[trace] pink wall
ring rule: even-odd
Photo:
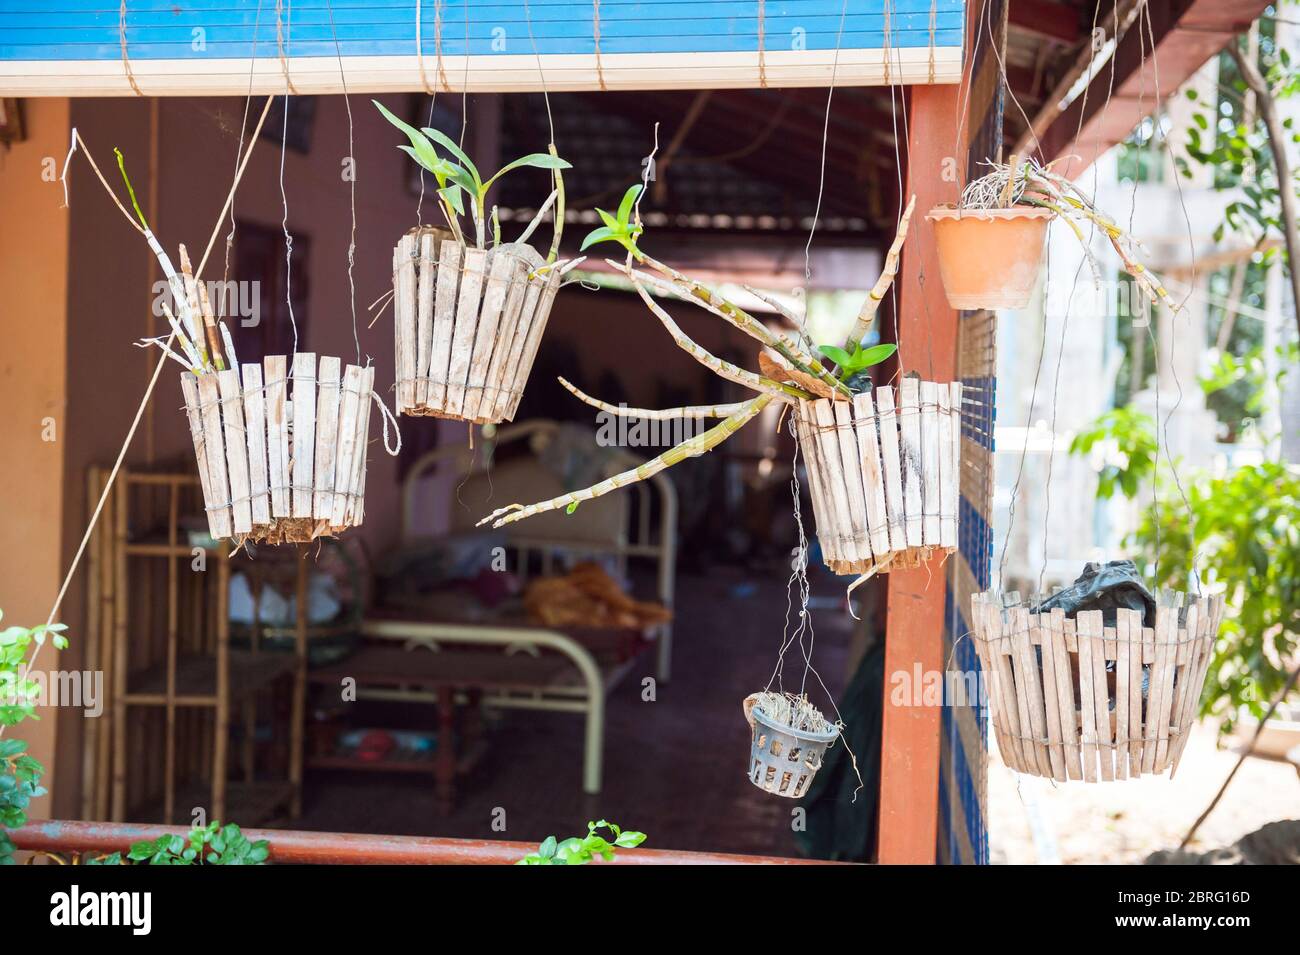
[[[5,228],[0,228],[0,379],[0,455],[7,465],[0,491],[0,607],[4,612],[3,626],[32,627],[46,622],[62,575],[60,531],[63,524],[64,462],[69,446],[63,353],[67,329],[66,288],[68,229],[61,188],[55,178],[67,145],[69,101],[62,98],[23,103],[27,139],[0,150],[0,203]],[[49,718],[24,723],[15,733],[28,742],[31,754],[47,767],[46,785],[53,781],[57,720]],[[46,646],[37,665],[42,669],[56,665],[57,652]]]

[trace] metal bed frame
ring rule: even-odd
[[[564,655],[574,665],[574,684],[540,686],[532,690],[487,690],[480,702],[489,707],[573,712],[585,715],[583,777],[583,790],[592,795],[600,792],[606,693],[624,677],[634,662],[602,667],[588,649],[566,633],[542,627],[500,627],[470,623],[445,623],[416,620],[369,619],[361,627],[368,638],[401,641],[407,650],[437,650],[444,645],[498,646],[505,653],[539,655],[544,649]],[[635,522],[628,502],[623,503],[617,529],[605,539],[564,537],[530,533],[527,525],[509,525],[505,546],[514,551],[520,578],[526,580],[530,554],[540,554],[542,574],[551,573],[557,555],[575,558],[613,555],[620,573],[625,574],[630,557],[655,561],[658,601],[672,607],[675,575],[677,500],[673,485],[662,473],[625,490],[637,504]],[[438,448],[416,459],[405,479],[402,492],[401,543],[407,545],[436,538],[415,527],[422,481],[438,468],[450,464],[458,481],[488,472],[482,463],[503,446],[526,440],[537,446],[555,436],[560,426],[554,421],[536,420],[500,428],[489,439],[489,447],[476,454],[468,447]],[[656,627],[657,679],[666,682],[671,674],[672,622]],[[369,698],[432,703],[437,695],[426,690],[371,688],[364,691]],[[624,450],[611,451],[607,465],[611,474],[641,464],[642,460]],[[658,503],[657,528],[652,528],[652,505]]]

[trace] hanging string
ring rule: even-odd
[[[529,4],[528,0],[524,0],[527,30],[537,67],[538,74],[543,93],[545,107],[547,115],[550,140],[550,145],[555,145],[555,130],[549,95],[541,58],[534,37]],[[599,4],[597,1],[597,16]]]
[[[426,73],[423,55],[422,32],[422,13],[421,0],[415,0],[415,38],[419,76],[426,95],[434,95],[434,90],[430,85]]]
[[[59,588],[47,619],[46,627],[54,623],[66,594],[120,471],[126,455],[168,358],[166,352],[174,341],[176,332],[173,327],[147,387],[72,560]],[[197,280],[219,233],[228,208],[231,204],[270,107],[271,98],[268,97],[255,132],[211,233],[204,256],[194,274]],[[96,174],[128,221],[140,232],[144,232],[130,215],[104,179],[89,150],[74,129],[73,134],[73,145],[68,154],[69,161],[78,141]],[[27,681],[44,645],[39,644],[25,665],[22,679]],[[62,174],[66,195],[67,160]],[[0,737],[7,728],[0,724]]]
[[[783,678],[784,657],[788,649],[798,642],[804,663],[798,695],[806,699],[807,682],[810,672],[820,686],[835,716],[834,725],[841,730],[840,737],[850,758],[852,767],[859,784],[853,795],[853,802],[864,785],[853,751],[843,736],[844,722],[831,693],[812,662],[815,634],[809,609],[810,587],[807,576],[808,554],[808,542],[801,515],[801,489],[798,477],[799,441],[797,431],[792,425],[787,427],[794,444],[791,466],[791,486],[793,514],[796,526],[797,541],[787,585],[787,604],[783,634],[776,665],[765,687],[765,692],[770,692],[773,684],[777,685],[779,692],[785,693]],[[794,629],[791,632],[791,613],[794,608],[792,595],[795,591],[799,597],[799,610]]]
[[[285,240],[286,284],[285,298],[292,329],[293,339],[292,355],[296,355],[298,350],[298,333],[292,300],[292,260],[293,238],[287,226],[288,214],[287,196],[284,183],[285,156],[287,149],[287,122],[289,110],[289,95],[287,91],[284,96],[281,150],[279,168],[279,185],[283,208],[282,227]]]
[[[298,92],[292,81],[286,49],[287,36],[291,27],[291,23],[287,29],[282,19],[284,0],[276,0],[277,51],[281,66],[285,77],[287,90],[296,95]]]
[[[236,171],[242,156],[248,121],[255,72],[257,37],[260,27],[260,18],[264,0],[258,0],[249,58],[249,80],[235,161]],[[230,257],[236,233],[236,222],[233,198],[229,210],[230,231],[226,237],[224,254],[223,277],[223,289],[229,289]],[[223,292],[221,297],[222,313],[221,317],[226,317],[225,309],[228,292]]]
[[[765,57],[765,41],[766,27],[765,18],[766,14],[765,5],[765,0],[758,0],[757,21],[757,36],[759,79],[760,87],[766,89],[768,85]]]
[[[883,8],[883,43],[884,77],[889,87],[892,131],[894,143],[898,201],[896,227],[900,224],[905,206],[903,199],[905,192],[903,173],[904,162],[903,155],[904,150],[910,150],[910,143],[905,142],[900,147],[900,133],[898,119],[898,102],[899,94],[895,87],[892,70],[892,25],[893,13],[891,0],[885,0]],[[904,344],[900,326],[901,319],[897,293],[894,292],[893,308],[894,336],[897,352],[897,358],[894,381],[900,377],[907,366],[903,349]],[[904,139],[906,139],[906,116],[904,110]]]
[[[976,18],[976,27],[971,42],[971,50],[968,57],[969,68],[963,71],[958,88],[958,102],[953,151],[954,156],[960,163],[961,170],[960,181],[965,185],[969,172],[969,150],[962,150],[960,147],[973,91],[975,69],[983,33],[981,27],[988,12],[988,0],[981,0],[980,10]],[[1003,0],[1008,4],[1010,0]]]
[[[931,0],[929,15],[928,71],[928,84],[934,84],[936,76],[936,49],[935,45],[937,24],[937,0]],[[1011,0],[1007,0],[1008,5]]]
[[[326,1],[339,69],[344,101],[348,122],[348,158],[353,163],[350,179],[350,208],[351,224],[347,256],[351,319],[357,364],[361,365],[361,353],[357,320],[356,301],[356,290],[354,273],[356,242],[356,214],[355,191],[356,178],[353,118],[341,50],[336,30],[331,0]]]
[[[1199,551],[1196,542],[1196,516],[1182,482],[1176,463],[1169,450],[1168,428],[1169,422],[1181,404],[1184,396],[1180,378],[1173,356],[1179,336],[1173,334],[1169,344],[1170,370],[1174,380],[1177,397],[1162,425],[1166,458],[1174,481],[1187,513],[1191,566],[1190,570],[1192,586],[1197,596],[1201,596],[1201,583],[1198,569]],[[1187,295],[1171,318],[1171,333],[1178,314],[1194,292],[1197,280],[1197,260],[1194,237],[1180,177],[1175,170],[1174,179],[1181,209],[1187,229],[1191,272]],[[1139,11],[1138,27],[1141,32],[1144,16],[1151,49],[1155,107],[1152,137],[1159,133],[1159,121],[1162,108],[1158,67],[1158,56],[1149,7],[1144,3]],[[1173,158],[1166,134],[1162,134],[1166,152]],[[1157,537],[1156,573],[1158,578],[1159,537]],[[1157,534],[1161,533],[1157,511]],[[1157,371],[1159,368],[1159,357],[1157,352]],[[1153,469],[1153,483],[1157,469]],[[1148,322],[1148,335],[1152,331]],[[1159,388],[1157,381],[1157,400]]]
[[[843,1],[837,32],[823,125],[821,151],[819,169],[819,181],[817,197],[810,231],[805,247],[805,281],[809,281],[811,277],[810,254],[819,219],[824,192],[829,124],[833,94],[835,89],[842,36],[847,12],[848,0]]]
[[[1014,528],[1020,489],[1024,475],[1029,447],[1029,431],[1033,423],[1046,346],[1046,329],[1040,342],[1040,347],[1031,394],[1025,429],[1025,436],[1016,478],[1013,483],[1009,505],[1009,517],[998,569],[998,588],[1006,589],[1005,568],[1009,553],[1009,542]],[[997,55],[1004,90],[1015,100],[1014,92],[1010,85],[1005,66],[992,33],[991,16],[987,29],[990,45]],[[1051,245],[1049,240],[1047,248],[1046,283],[1050,283],[1051,263]],[[1074,297],[1083,262],[1075,274],[1071,289],[1070,300]],[[1113,56],[1110,63],[1109,86],[1113,89],[1115,66]],[[1035,144],[1035,151],[1041,152],[1041,148],[1033,131],[1033,125],[1029,122],[1028,127]],[[1084,112],[1081,108],[1079,122],[1076,128],[1075,139],[1081,134]],[[1092,35],[1095,35],[1099,12],[1099,8],[1094,10]],[[1090,86],[1085,85],[1082,105],[1086,106]],[[1050,302],[1050,284],[1045,287],[1044,302]],[[1103,119],[1111,97],[1108,89],[1107,100],[1103,107]],[[1049,451],[1049,475],[1051,464],[1051,455],[1054,451],[1054,446]],[[1023,116],[1024,111],[1015,101]],[[1044,522],[1046,536],[1046,516]],[[1050,489],[1047,494],[1050,502]]]
[[[443,18],[442,13],[444,0],[435,0],[435,50],[436,70],[444,91],[451,91],[446,74],[442,50],[442,26]]]
[[[462,121],[459,142],[460,147],[464,149],[468,120],[468,90],[470,70],[470,31],[469,0],[466,0],[465,9],[464,36],[464,68],[462,84],[462,92],[461,113]]]
[[[1058,411],[1059,389],[1066,340],[1071,314],[1069,303],[1074,301],[1088,254],[1086,247],[1072,279],[1070,292],[1062,318],[1061,336],[1053,385],[1051,419],[1049,429],[1049,443],[1044,496],[1043,538],[1042,559],[1036,593],[1043,597],[1047,564],[1049,559],[1048,549],[1051,541],[1050,525],[1051,487],[1056,448],[1056,427]],[[1106,99],[1102,106],[1101,120],[1094,143],[1094,153],[1100,151],[1101,129],[1105,128],[1106,117],[1112,100],[1115,71],[1115,56],[1110,57],[1110,69]],[[1085,85],[1079,121],[1074,138],[1080,137],[1090,83]],[[1090,245],[1096,233],[1096,223],[1091,220],[1084,245]],[[1010,93],[1033,136],[1032,123],[1014,95]],[[1099,169],[1095,163],[1092,169],[1094,196],[1099,186]],[[1012,91],[1005,67],[999,52],[999,62],[1007,90]],[[1140,90],[1138,103],[1140,110],[1143,90]],[[1042,152],[1035,136],[1035,150]],[[1094,10],[1094,30],[1098,12]],[[1028,436],[1026,432],[1026,453],[1028,445]]]
[[[593,35],[595,54],[595,63],[600,91],[608,91],[603,69],[600,44],[601,33],[600,12],[600,0],[593,0]]]
[[[129,57],[127,48],[126,27],[127,5],[126,0],[121,0],[119,11],[119,38],[122,62],[126,76],[131,87],[137,96],[145,95],[137,83]]]

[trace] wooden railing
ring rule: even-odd
[[[409,865],[432,864],[469,865],[511,864],[536,849],[536,844],[523,842],[280,830],[243,830],[249,841],[268,840],[271,863],[298,864],[386,864]],[[133,842],[156,839],[165,834],[188,836],[188,827],[71,821],[34,821],[8,833],[17,848],[66,861],[79,860],[87,854],[125,852]],[[647,849],[621,850],[616,861],[621,865],[785,865],[816,864],[802,859],[717,853]]]

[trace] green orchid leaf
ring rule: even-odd
[[[619,207],[618,214],[618,220],[624,223],[628,223],[633,211],[635,203],[643,188],[641,184],[637,183],[630,187],[625,193]]]
[[[464,215],[464,211],[463,189],[459,184],[454,184],[439,189],[438,194],[444,198],[448,202],[458,215]]]
[[[484,191],[505,174],[515,169],[526,167],[560,170],[572,168],[571,164],[561,158],[545,153],[535,153],[524,156],[509,163],[493,175],[483,186]]]
[[[419,130],[402,120],[377,101],[371,100],[389,122],[407,135],[410,142],[410,149],[402,148],[413,156],[420,165],[432,172],[437,172],[437,167],[443,163],[433,146],[429,141]]]
[[[457,160],[472,179],[473,184],[471,192],[483,192],[483,186],[476,166],[458,144],[448,136],[437,129],[425,127],[423,133],[443,147]]]
[[[453,164],[449,164],[448,180],[464,190],[472,197],[477,197],[481,195],[483,190],[477,179],[476,175]]]
[[[840,347],[827,345],[829,346],[821,346],[820,350],[824,356],[831,360],[842,368],[847,368],[851,366],[852,362],[852,356],[846,351]]]
[[[592,245],[600,242],[616,240],[620,237],[613,229],[606,227],[602,227],[594,230],[585,237],[580,247],[580,251],[585,251]]]
[[[625,223],[620,221],[608,212],[599,208],[595,210],[607,227],[616,232],[622,233],[626,232]]]
[[[897,344],[887,343],[870,347],[855,354],[856,369],[860,369],[874,366],[890,358],[897,350]]]

